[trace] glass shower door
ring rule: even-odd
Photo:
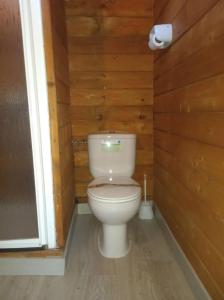
[[[39,232],[34,170],[29,111],[25,70],[22,33],[19,0],[0,0],[0,100],[0,248],[32,247],[39,244],[35,242],[39,239]]]

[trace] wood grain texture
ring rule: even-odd
[[[132,54],[148,54],[149,52],[147,42],[148,37],[147,33],[143,35],[117,36],[113,37],[93,35],[91,36],[68,36],[68,42],[69,50],[70,54],[101,54],[105,55],[106,54],[125,54],[123,55]]]
[[[152,23],[152,18],[125,17],[97,17],[99,16],[92,17],[82,16],[80,17],[68,17],[67,20],[68,35],[72,37],[75,36],[90,36],[94,35],[98,36],[117,37],[131,35],[145,35],[147,34]]]
[[[76,107],[81,106],[88,106],[92,107],[97,106],[120,106],[122,107],[127,105],[130,106],[153,106],[153,89],[105,89],[107,90],[101,89],[77,89],[73,88],[75,89],[71,89],[71,104]]]
[[[101,72],[75,71],[71,71],[70,76],[71,86],[74,86],[78,89],[124,89],[134,88],[135,89],[139,88],[140,89],[152,88],[152,72],[144,72],[138,71],[134,72],[130,72],[125,71],[121,72]]]
[[[72,125],[72,133],[74,137],[79,137],[86,136],[90,133],[93,133],[99,131],[107,131],[111,130],[112,127],[114,131],[130,132],[134,132],[137,134],[148,134],[152,135],[153,133],[153,126],[152,122],[145,122],[144,120],[140,120],[131,122],[123,121],[101,121],[103,120],[95,121],[88,121],[79,120],[79,121]]]
[[[168,1],[162,12],[157,20],[156,20],[158,24],[163,23],[172,23],[173,27],[173,40],[175,41],[179,39],[185,33],[206,15],[208,11],[212,9],[213,7],[220,0],[198,0],[196,5],[194,0],[187,0],[189,1],[181,0],[171,0],[173,1]],[[162,56],[162,55],[168,51],[164,51],[164,53],[160,52],[157,52],[156,59]],[[154,6],[157,6],[156,2]]]
[[[153,56],[148,54],[136,55],[125,54],[111,55],[106,54],[104,55],[101,54],[89,55],[86,54],[82,55],[75,54],[77,55],[71,55],[70,60],[70,67],[71,71],[129,71],[133,71],[131,72],[140,71],[148,71],[148,72],[152,71],[152,65],[153,67],[152,60]]]
[[[50,257],[54,257],[63,256],[63,249],[43,249],[45,250],[20,251],[12,251],[10,252],[6,251],[6,252],[1,251],[0,254],[0,258],[37,258]]]
[[[182,36],[178,43],[175,43],[165,55],[160,57],[160,62],[158,66],[155,70],[155,78],[159,77],[165,72],[166,72],[179,63],[183,62],[183,58],[189,57],[195,53],[199,51],[204,47],[209,45],[213,43],[223,35],[224,31],[223,26],[222,27],[224,17],[222,13],[224,6],[223,1],[218,1],[218,3],[210,9],[206,15],[201,19]],[[186,47],[190,44],[195,45],[192,47]],[[200,34],[197,33],[200,32]]]
[[[66,7],[66,11],[67,15],[72,17],[77,16],[105,16],[110,17],[108,16],[127,17],[152,17],[153,0],[140,0],[118,1],[91,0],[84,1],[80,0],[75,1],[67,1]]]
[[[164,10],[160,7],[165,1],[157,1],[158,20],[173,23],[174,29],[174,44],[169,48],[156,55],[155,62],[155,99],[154,110],[155,144],[154,153],[155,163],[154,174],[155,178],[154,197],[178,241],[211,295],[212,299],[224,299],[224,273],[224,242],[220,237],[224,232],[223,222],[224,212],[223,198],[224,194],[223,158],[224,152],[223,133],[224,127],[223,102],[223,78],[224,74],[223,55],[223,36],[224,20],[223,15],[224,1],[174,1],[167,1]]]
[[[78,216],[74,233],[72,239],[69,258],[65,276],[9,276],[1,277],[1,281],[0,298],[6,300],[17,300],[28,299],[37,300],[41,299],[92,300],[100,299],[113,300],[197,300],[187,283],[184,275],[173,255],[156,220],[148,222],[142,222],[137,218],[131,221],[129,225],[129,236],[132,242],[132,247],[130,253],[125,258],[119,259],[106,259],[102,257],[97,248],[97,237],[100,225],[92,215]]]
[[[70,113],[69,108],[70,102],[69,79],[68,63],[67,42],[64,9],[64,2],[60,0],[55,1],[51,0],[42,0],[42,6],[44,27],[44,38],[47,70],[48,90],[50,117],[51,135],[53,170],[54,194],[56,216],[57,246],[61,248],[65,245],[67,235],[73,211],[74,203],[73,166],[72,156],[71,135],[72,133],[71,128]]]
[[[196,252],[194,246],[183,234],[186,225],[182,223],[184,219],[179,220],[179,213],[182,218],[183,215],[179,209],[178,211],[175,205],[174,199],[167,189],[160,183],[156,177],[154,178],[155,185],[155,192],[154,194],[157,200],[158,205],[160,205],[162,212],[166,219],[173,233],[178,240],[178,243],[181,245],[182,249],[185,249],[185,253],[192,264],[197,273],[200,277],[206,287],[210,292],[212,299],[223,299],[222,290],[221,292],[220,288],[214,280],[206,267],[201,259],[201,255]],[[168,204],[165,208],[162,204],[165,198],[169,205]],[[173,214],[175,210],[175,215]]]
[[[147,46],[148,34],[152,21],[152,10],[153,2],[149,0],[114,1],[92,0],[83,1],[77,0],[66,1],[66,10],[70,73],[71,107],[72,131],[73,138],[77,139],[86,140],[88,134],[95,132],[109,130],[137,133],[138,143],[136,172],[134,176],[142,185],[144,172],[148,175],[148,194],[152,194],[153,126],[152,108],[153,104],[153,57]],[[88,169],[88,160],[87,147],[84,145],[74,147],[75,183],[76,195],[80,201],[86,201],[86,189],[89,182],[92,178]]]
[[[162,13],[164,9],[165,9],[167,4],[168,4],[169,0],[160,0],[159,2],[158,0],[156,4],[155,2],[157,1],[154,1],[153,14],[154,22],[156,22]]]

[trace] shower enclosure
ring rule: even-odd
[[[45,246],[55,248],[55,234],[51,163],[50,139],[46,74],[45,68],[40,1],[34,0],[0,0],[0,63],[1,67],[0,78],[0,248],[33,248]]]

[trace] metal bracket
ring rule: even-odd
[[[73,141],[72,139],[72,144],[75,145],[84,145],[88,144],[88,143],[87,139],[74,139]]]

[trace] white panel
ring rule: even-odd
[[[3,241],[0,242],[0,248],[17,248],[40,247],[45,244],[50,248],[56,248],[55,218],[54,211],[53,186],[52,161],[51,156],[50,130],[49,119],[47,85],[45,62],[43,36],[41,9],[41,0],[19,0],[21,20],[23,40],[24,55],[27,86],[28,101],[30,121],[33,158],[36,195],[39,238],[35,239]]]

